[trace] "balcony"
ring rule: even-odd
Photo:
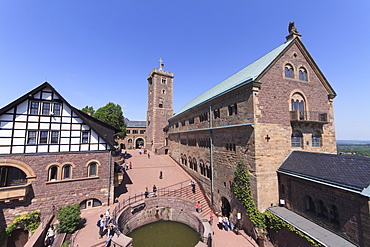
[[[306,123],[317,123],[326,124],[329,122],[328,119],[328,113],[324,113],[320,112],[312,111],[302,113],[298,110],[293,110],[295,111],[290,111],[290,116],[291,122]]]
[[[13,186],[1,187],[0,188],[0,201],[5,201],[3,202],[8,203],[12,200],[15,200],[24,201],[27,195],[31,188],[31,184],[29,183],[26,184]]]

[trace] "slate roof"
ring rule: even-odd
[[[127,118],[125,118],[124,121],[126,123],[127,127],[136,128],[146,128],[146,121],[131,121]]]
[[[332,185],[360,192],[363,195],[370,196],[369,190],[370,188],[370,158],[321,153],[317,153],[298,151],[292,151],[291,153],[281,165],[278,170],[278,172],[286,173],[307,179],[323,182]]]
[[[254,62],[239,71],[218,84],[212,88],[188,103],[176,113],[173,117],[175,117],[203,103],[212,99],[228,92],[236,88],[256,79],[277,57],[293,40],[293,39],[282,44],[276,48]]]

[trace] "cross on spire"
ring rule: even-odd
[[[163,61],[164,62],[161,57],[158,61],[160,62],[159,70],[162,70],[164,66],[164,65]]]

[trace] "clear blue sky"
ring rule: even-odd
[[[320,1],[316,0],[288,1],[269,0],[259,1],[233,0],[229,1],[209,0],[200,1],[156,0],[115,1],[79,0],[52,1],[48,0],[0,0],[0,83],[1,87],[0,108],[48,80],[74,107],[81,108],[88,105],[98,109],[110,101],[122,106],[125,116],[132,120],[145,120],[147,104],[147,76],[152,69],[158,66],[158,59],[163,58],[166,70],[175,73],[174,96],[174,112],[178,111],[186,103],[268,52],[284,42],[289,22],[295,20],[296,27],[302,35],[302,41],[338,95],[334,102],[336,133],[338,140],[370,140],[370,0]]]

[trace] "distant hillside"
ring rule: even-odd
[[[370,141],[347,140],[337,140],[337,150],[338,154],[346,155],[359,156],[370,157]]]
[[[336,143],[337,141],[337,145],[363,145],[370,144],[370,140],[366,141],[362,140],[337,140]]]

